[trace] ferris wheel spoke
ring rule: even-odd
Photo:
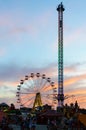
[[[32,100],[27,104],[28,108],[29,106],[34,107],[32,106],[33,104],[33,100]]]
[[[53,94],[47,94],[45,95],[42,96],[48,98],[53,98]]]
[[[41,90],[45,85],[46,87],[47,81],[45,76],[43,79],[42,75],[39,79],[39,91],[41,91]]]
[[[30,90],[33,89],[34,85],[33,78],[29,77],[28,81],[25,82],[26,87]]]
[[[55,94],[51,91],[47,91],[40,94],[43,96],[53,95]]]
[[[24,84],[23,84],[21,88],[24,89],[30,89],[30,86],[26,83]]]
[[[20,94],[20,98],[19,98],[21,102],[24,101],[25,101],[31,98],[31,97],[35,97],[33,96],[27,95],[29,96],[25,95],[21,96]]]
[[[40,75],[38,83],[39,84],[39,88],[41,88],[43,84],[44,80],[42,76],[43,75]]]
[[[36,95],[34,94],[30,95],[32,94],[28,95],[20,95],[20,98],[23,99],[27,99],[31,97],[34,97]]]
[[[45,96],[43,97],[49,100],[53,100],[53,95],[52,97],[48,96]]]
[[[42,91],[49,88],[52,88],[51,83],[51,79],[50,78],[46,78],[46,82],[45,83],[42,87]]]
[[[21,99],[22,103],[26,103],[28,100],[28,102],[32,99],[30,98],[31,99],[25,98],[23,98]]]
[[[52,90],[53,88],[49,85],[50,86],[44,86],[41,90],[41,91],[45,91],[44,92]]]
[[[47,83],[47,81],[44,81],[40,89],[41,92],[45,87]]]
[[[31,104],[31,103],[33,99],[29,100],[28,100],[21,105],[27,105]]]
[[[29,86],[25,87],[24,86],[21,90],[21,91],[26,92],[28,92],[33,93],[34,89],[30,88],[28,88]]]
[[[27,95],[31,94],[35,94],[33,93],[20,93],[23,94],[29,94]]]
[[[53,93],[53,88],[49,86],[50,87],[47,87],[42,90],[41,91],[41,92],[46,93]]]
[[[34,90],[37,91],[37,79],[36,75],[33,79],[34,85]]]
[[[44,96],[43,99],[44,105],[46,101],[47,103],[47,104],[51,105],[52,103],[53,102],[49,99],[46,99]]]
[[[47,91],[47,89],[50,90],[47,88],[51,88],[52,89],[51,83],[49,82],[51,82],[50,78],[46,78],[46,81],[44,85],[43,86],[41,91],[43,91],[44,90],[45,92],[45,88]]]
[[[35,85],[36,83],[36,88],[40,86],[38,86],[38,81],[39,79],[36,75]]]
[[[20,91],[27,93],[25,92],[31,92],[30,88],[26,87],[22,87]],[[32,90],[32,92],[33,92],[33,91]]]
[[[39,89],[38,88],[39,92],[42,85],[42,81],[41,83],[42,78],[40,76],[39,78],[38,85],[37,85]]]
[[[37,90],[39,87],[39,85],[40,73],[36,73],[34,78],[35,78],[34,82],[35,80],[35,86]]]
[[[50,96],[44,96],[42,97],[47,99],[45,100],[48,100],[53,99],[53,95],[52,97]]]
[[[26,97],[26,99],[32,96],[32,97],[36,95],[34,94],[30,95],[20,95],[21,97],[21,99],[25,99]]]
[[[31,89],[34,84],[33,79],[32,77],[31,77],[29,77],[29,79],[27,83],[30,87],[31,85]]]
[[[35,77],[34,73],[31,73],[31,75],[28,82],[27,80],[28,83],[30,81],[30,87],[31,91],[35,91],[36,89]]]
[[[24,105],[33,99],[33,97],[29,99],[25,102],[23,103],[21,104]]]
[[[30,91],[31,92],[22,90],[21,92],[20,90],[20,94],[25,95],[23,94],[29,95],[30,94],[34,94],[34,92]]]
[[[40,89],[42,88],[43,80],[43,78],[41,76],[40,79],[39,85]]]
[[[42,77],[39,77],[38,84],[39,90],[41,86],[41,81]]]
[[[31,85],[26,82],[25,82],[24,86],[27,87],[29,87],[30,89]]]

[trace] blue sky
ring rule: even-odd
[[[5,102],[5,101],[9,104],[13,101],[16,105],[16,100],[15,93],[17,88],[17,84],[19,84],[20,79],[26,75],[26,74],[30,74],[32,72],[36,73],[37,72],[44,73],[48,76],[52,78],[53,81],[54,79],[57,85],[58,69],[58,13],[56,10],[56,8],[61,1],[62,0],[56,0],[52,1],[48,0],[46,1],[34,0],[0,0],[0,69],[0,83],[1,91],[0,102]],[[74,94],[76,99],[78,100],[80,107],[82,107],[86,108],[86,97],[85,99],[86,91],[86,38],[85,33],[86,35],[86,18],[85,14],[86,10],[85,5],[86,7],[86,1],[84,0],[80,1],[76,0],[63,0],[63,4],[65,8],[64,15],[64,87],[65,95],[70,94],[68,95]]]

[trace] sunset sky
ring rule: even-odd
[[[21,80],[24,76],[29,74],[32,72],[36,73],[38,72],[42,74],[45,73],[47,77],[50,77],[57,85],[58,81],[58,13],[55,8],[60,4],[61,0],[5,0],[0,0],[0,103],[5,102],[9,104],[13,103],[17,106],[16,100],[16,96],[17,86]],[[82,108],[86,108],[86,0],[63,0],[63,4],[65,8],[64,15],[64,95],[73,95],[76,97],[67,99],[73,101],[77,100],[80,107]]]

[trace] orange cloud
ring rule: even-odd
[[[64,82],[64,86],[66,86],[71,85],[75,83],[86,79],[86,74],[82,74],[84,75],[78,75],[65,80]]]
[[[73,101],[74,102],[76,100],[78,100],[80,107],[84,107],[85,109],[86,105],[85,107],[86,102],[85,95],[86,95],[86,91],[85,86],[84,88],[86,81],[85,83],[86,75],[86,74],[82,74],[82,75],[71,76],[70,78],[66,78],[64,81],[64,95],[74,95],[76,96],[72,98],[72,97],[68,99],[69,101],[69,103]],[[57,76],[56,67],[55,68],[53,67],[47,67],[47,68],[45,68],[46,71],[47,69],[46,73],[46,77],[50,77],[52,82],[53,81],[55,82],[55,86],[58,90]],[[4,88],[4,85],[9,86],[9,88],[10,90],[13,86],[13,90],[14,88],[16,93],[17,89],[17,86],[19,83],[17,79],[17,82],[9,82],[11,81],[7,82],[0,82],[0,86],[3,86]],[[47,93],[47,91],[51,91],[52,88],[48,85],[47,87],[45,86],[41,89],[43,93],[44,92]],[[74,73],[74,70],[76,70],[76,67],[73,67],[73,70],[72,67],[69,67],[67,71],[68,72],[70,73],[71,69]],[[42,71],[44,74],[44,68]],[[22,78],[21,77],[20,75],[20,78],[21,79],[24,79]],[[49,68],[49,72],[48,69]],[[40,73],[41,75],[41,72]],[[14,103],[14,100],[13,101]]]

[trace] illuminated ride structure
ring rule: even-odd
[[[62,107],[64,104],[64,92],[63,87],[64,89],[63,84],[63,11],[65,10],[63,6],[62,2],[58,5],[57,9],[58,13],[58,97],[57,95],[58,103],[58,107]]]
[[[63,11],[65,10],[63,6],[62,2],[58,5],[57,9],[58,13],[58,92],[57,97],[58,103],[58,107],[62,107],[64,104],[64,102],[66,99],[68,104],[68,99],[72,98],[72,99],[76,96],[74,95],[65,95],[64,97],[64,89],[63,74]]]
[[[17,103],[19,103],[20,107],[25,107],[32,108],[34,110],[38,108],[39,107],[41,107],[46,104],[50,105],[52,108],[53,110],[56,104],[57,106],[57,101],[56,97],[57,93],[57,89],[54,84],[54,82],[52,82],[50,78],[47,78],[45,74],[42,74],[42,75],[39,73],[34,74],[34,73],[29,74],[31,75],[26,75],[24,79],[20,81],[20,83],[17,87],[17,95],[16,93],[17,99]]]

